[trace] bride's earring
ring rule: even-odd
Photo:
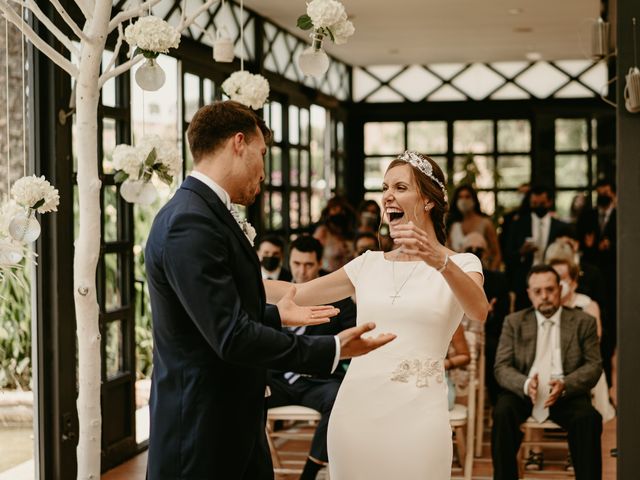
[[[425,212],[429,213],[428,212],[430,211],[431,207],[430,208],[429,204],[425,204],[424,208]]]

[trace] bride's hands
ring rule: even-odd
[[[282,326],[290,327],[315,325],[329,322],[331,317],[335,316],[341,311],[331,305],[323,306],[307,306],[303,307],[296,304],[294,301],[296,290],[295,286],[292,286],[276,305],[280,314]]]
[[[430,238],[424,231],[416,226],[411,222],[396,226],[391,233],[394,243],[402,248],[402,253],[419,258],[435,269],[440,269],[445,263],[447,256],[447,249],[434,239]]]

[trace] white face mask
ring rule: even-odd
[[[561,298],[564,298],[570,293],[571,289],[571,288],[568,282],[564,280],[562,280],[560,281],[561,291]]]

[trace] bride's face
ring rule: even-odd
[[[411,166],[407,164],[394,167],[388,170],[385,175],[383,183],[383,195],[382,200],[384,211],[384,215],[391,228],[410,221],[419,226],[423,224],[425,220],[424,200],[422,199],[411,170]]]

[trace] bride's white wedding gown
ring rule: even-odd
[[[398,335],[394,341],[366,355],[353,359],[337,396],[329,421],[328,442],[330,478],[334,480],[438,480],[450,478],[452,455],[452,432],[449,422],[446,383],[444,379],[443,362],[452,336],[463,316],[463,310],[441,274],[423,262],[393,262],[385,259],[383,253],[369,251],[347,264],[344,268],[356,290],[358,324],[373,321],[378,325],[371,335],[388,332]],[[450,261],[455,262],[464,272],[482,272],[481,263],[475,255],[465,253],[451,256]]]

